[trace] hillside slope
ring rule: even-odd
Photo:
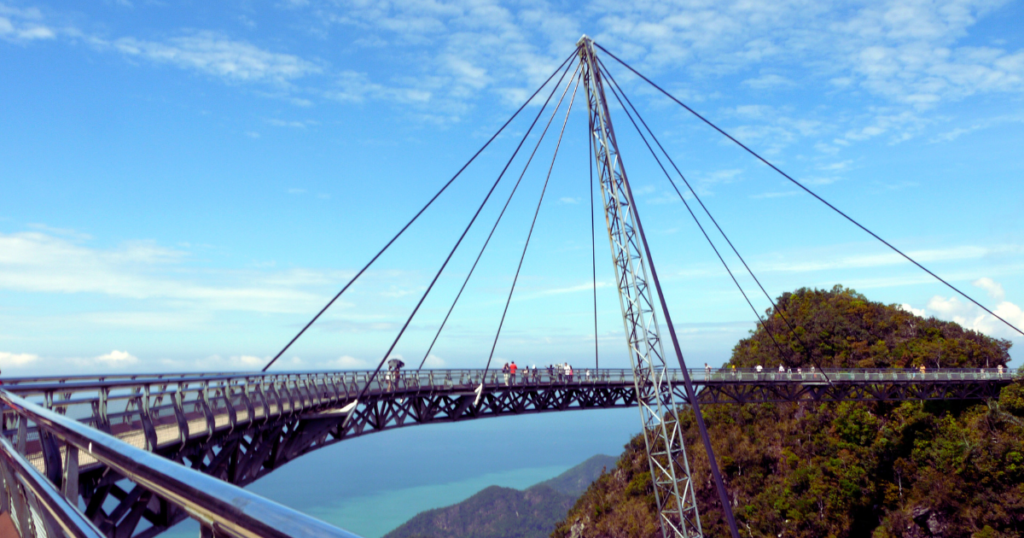
[[[552,479],[535,485],[523,491],[495,486],[488,487],[460,503],[446,507],[422,512],[386,535],[385,538],[542,538],[549,535],[559,520],[563,518],[578,497],[605,469],[615,466],[616,458],[605,455],[596,455]]]
[[[1005,388],[997,401],[809,404],[707,405],[702,408],[742,535],[754,537],[965,537],[992,538],[1024,535],[1024,388],[1017,384]],[[1007,364],[1009,344],[934,318],[925,320],[891,305],[877,304],[850,290],[837,287],[829,291],[803,289],[780,298],[779,305],[795,329],[791,332],[777,312],[769,311],[766,324],[782,348],[781,353],[762,328],[736,346],[730,362],[738,367],[787,365],[808,367],[814,360],[819,366],[898,367],[930,366],[967,367]],[[652,537],[661,535],[653,511],[651,482],[642,436],[628,444],[614,471],[602,476],[583,494],[552,536]],[[706,536],[728,536],[704,451],[700,448],[693,416],[683,414],[683,424]]]

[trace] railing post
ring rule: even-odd
[[[255,388],[257,397],[258,397],[263,409],[263,422],[265,423],[269,421],[270,413],[270,405],[267,399],[266,393],[263,389],[265,381],[261,378],[256,384]],[[253,419],[255,421],[255,415]]]
[[[208,439],[213,437],[216,426],[216,421],[209,402],[209,381],[204,380],[200,392],[199,402],[206,420]]]
[[[22,455],[25,455],[26,451],[27,435],[27,419],[25,416],[18,414],[18,426],[15,447],[17,452]]]
[[[38,427],[38,434],[44,465],[44,473],[46,477],[54,486],[59,488],[61,486],[62,472],[62,462],[59,447],[56,439],[51,433]]]
[[[250,425],[255,422],[255,412],[254,407],[249,397],[250,387],[250,382],[249,378],[245,378],[244,383],[241,388],[242,388],[241,399],[247,413],[247,420]]]
[[[272,380],[270,381],[269,388],[269,394],[273,397],[277,412],[278,416],[284,415],[284,411],[282,399],[280,393],[277,389],[277,382]],[[269,414],[269,407],[268,412]]]
[[[148,383],[143,386],[143,392],[139,408],[140,416],[140,421],[143,427],[143,432],[147,451],[155,451],[157,447],[157,437],[153,420],[150,413],[150,386]]]
[[[223,380],[222,391],[228,412],[229,424],[229,431],[233,432],[237,425],[237,415],[232,401],[234,396],[233,392],[233,388],[230,380]]]
[[[111,433],[111,429],[108,417],[108,403],[109,389],[106,387],[101,387],[98,392],[98,399],[92,402],[93,412],[93,418],[97,429],[109,434]]]
[[[178,382],[175,392],[171,399],[179,432],[179,441],[182,447],[185,446],[190,435],[188,423],[184,410],[183,397],[183,383]]]
[[[70,443],[65,443],[65,460],[62,479],[61,492],[68,501],[74,506],[78,506],[79,484],[79,467],[78,463],[79,453],[78,448]]]

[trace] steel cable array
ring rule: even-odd
[[[881,237],[839,209],[741,142],[652,81],[599,44],[595,43],[596,46],[657,90],[721,134],[792,183],[889,248],[955,292],[968,300],[1024,337],[1023,331],[927,268]]]
[[[581,79],[581,77],[577,75],[575,88],[566,112],[566,116],[556,145],[545,181],[531,223],[524,246],[501,318],[484,371],[484,376],[486,376],[493,358],[494,354],[508,310],[529,245],[544,198],[562,139]],[[561,100],[560,100],[555,112],[560,108]],[[570,84],[566,86],[566,93],[572,81],[570,79]],[[564,100],[565,91],[562,96]]]
[[[388,248],[427,210],[468,167],[504,130],[530,103],[533,99],[575,55],[575,52],[568,56],[548,78],[513,114],[473,155],[455,174],[373,257],[357,273],[267,364],[261,371],[267,371],[294,343],[300,337],[315,323]]]
[[[676,184],[667,171],[637,125],[629,111],[632,110],[645,129],[687,187],[696,200],[760,289],[773,308],[781,317],[803,348],[809,361],[821,370],[821,365],[813,356],[807,346],[786,317],[783,311],[775,302],[721,227],[665,149],[635,107],[604,65],[602,61],[598,59],[604,73],[612,83],[611,88],[614,95],[675,191],[717,256],[763,328],[779,351],[782,358],[786,355],[776,338],[762,319],[715,245],[694,213]],[[831,384],[830,379],[825,375],[825,380]]]
[[[399,332],[358,396],[357,401],[363,397],[387,360],[388,360],[398,343],[431,291],[478,217],[505,174],[522,144],[521,142],[515,153],[510,158],[490,189],[443,263],[405,322]],[[556,89],[572,64],[570,63],[556,85]],[[534,124],[543,112],[543,107],[535,119]],[[522,138],[524,142],[529,133]],[[550,101],[552,93],[545,104]],[[559,108],[556,105],[556,113]]]

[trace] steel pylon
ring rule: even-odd
[[[605,97],[603,82],[592,40],[586,35],[577,43],[588,100],[590,136],[597,168],[617,285],[650,469],[662,533],[665,538],[703,536],[684,442],[673,397],[673,389],[660,334],[654,292],[649,285],[648,258],[644,243],[638,235],[640,226],[625,170],[620,157]]]

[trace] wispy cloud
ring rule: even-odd
[[[787,197],[797,195],[800,191],[794,191],[769,192],[752,195],[748,196],[753,199],[767,199]]]
[[[361,103],[372,100],[383,100],[404,103],[425,103],[431,100],[433,93],[427,88],[439,86],[435,83],[412,85],[406,87],[390,86],[371,81],[366,73],[351,71],[344,71],[334,76],[334,83],[323,92],[324,97],[337,101],[351,103]]]
[[[91,36],[88,41],[99,48],[113,50],[126,56],[199,72],[230,81],[283,83],[322,72],[322,68],[315,63],[290,54],[269,51],[245,41],[233,39],[216,32],[204,31],[177,36],[161,41],[139,39],[134,37],[125,37],[109,40]]]
[[[778,74],[764,74],[757,77],[744,80],[743,84],[751,88],[758,89],[769,89],[785,87],[791,87],[797,85],[791,80]]]
[[[20,9],[0,3],[0,40],[12,42],[26,42],[40,40],[52,39],[56,37],[56,30],[44,23],[42,14],[39,9],[35,8]]]
[[[808,272],[841,269],[858,269],[899,265],[909,263],[902,257],[895,253],[865,254],[846,256],[827,256],[817,253],[810,256],[790,257],[784,261],[758,260],[754,262],[754,271],[759,272]],[[907,250],[907,255],[922,263],[974,260],[1002,254],[1024,254],[1024,248],[1015,244],[989,247],[973,246],[961,246],[939,249]]]
[[[96,249],[36,231],[10,234],[0,234],[0,289],[49,293],[96,293],[131,299],[156,299],[215,310],[236,310],[262,312],[286,312],[307,311],[322,300],[319,295],[303,290],[302,286],[321,285],[341,279],[340,273],[333,280],[327,274],[300,270],[264,274],[254,273],[244,276],[242,285],[238,283],[243,274],[233,272],[232,284],[218,285],[197,282],[197,276],[180,266],[190,255],[185,251],[166,248],[151,242],[131,242],[114,249]],[[207,275],[206,280],[217,280],[219,275]]]

